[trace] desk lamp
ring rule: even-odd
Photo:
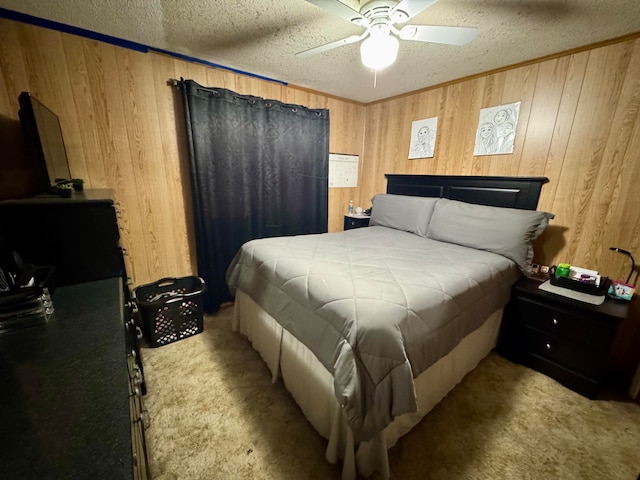
[[[629,274],[625,283],[628,284],[635,268],[635,262],[633,257],[630,252],[616,247],[610,247],[609,250],[621,253],[626,255],[631,259],[632,265]]]

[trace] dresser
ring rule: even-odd
[[[1,233],[26,262],[41,266],[48,265],[55,266],[56,285],[61,286],[119,276],[125,271],[113,191],[105,189],[96,189],[76,193],[70,198],[63,198],[53,195],[44,195],[16,200],[7,200],[0,203],[0,223],[3,227]]]
[[[149,477],[144,432],[149,419],[144,403],[145,383],[139,344],[140,331],[130,293],[120,241],[115,202],[110,190],[88,190],[68,198],[45,196],[0,202],[0,223],[4,240],[22,255],[25,262],[55,267],[52,301],[55,311],[47,323],[0,334],[0,431],[4,444],[0,451],[0,479],[143,479]]]
[[[567,387],[589,398],[596,397],[606,377],[607,364],[619,326],[628,314],[628,304],[608,299],[601,305],[597,306],[539,290],[540,281],[524,278],[514,285],[510,301],[505,308],[498,349],[502,355],[516,362],[526,365],[555,379]]]

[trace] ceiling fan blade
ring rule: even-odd
[[[364,17],[357,11],[338,0],[307,0],[307,1],[348,21],[360,26],[369,26],[370,21]]]
[[[401,39],[454,45],[463,45],[475,38],[478,32],[476,28],[464,27],[430,26],[422,25],[408,25],[399,30],[399,35]]]
[[[389,16],[391,18],[396,19],[394,23],[404,23],[437,2],[439,0],[403,0],[391,9]]]
[[[365,31],[362,35],[353,35],[349,37],[303,51],[296,53],[295,55],[301,58],[304,58],[320,53],[345,45],[351,44],[357,42],[361,40],[367,36],[369,32]]]

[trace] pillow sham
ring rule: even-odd
[[[534,253],[532,243],[544,230],[554,215],[547,212],[515,209],[472,204],[443,198],[439,200],[435,207],[428,230],[427,238],[466,246],[499,254],[513,260],[525,274],[531,273],[531,267]]]
[[[428,225],[436,203],[440,198],[411,196],[388,194],[377,194],[371,200],[373,205],[369,225],[377,225],[406,231],[426,238]]]

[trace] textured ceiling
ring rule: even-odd
[[[0,7],[194,57],[235,69],[365,103],[428,87],[452,80],[633,33],[640,32],[640,0],[441,0],[410,20],[407,24],[419,24],[476,27],[479,35],[464,47],[401,41],[398,59],[391,67],[378,73],[375,87],[373,73],[361,64],[359,58],[359,43],[345,46],[308,58],[297,58],[294,53],[363,32],[363,28],[354,25],[303,0],[58,0],[54,2],[38,0],[0,0]],[[359,10],[359,0],[342,0],[347,4]]]

